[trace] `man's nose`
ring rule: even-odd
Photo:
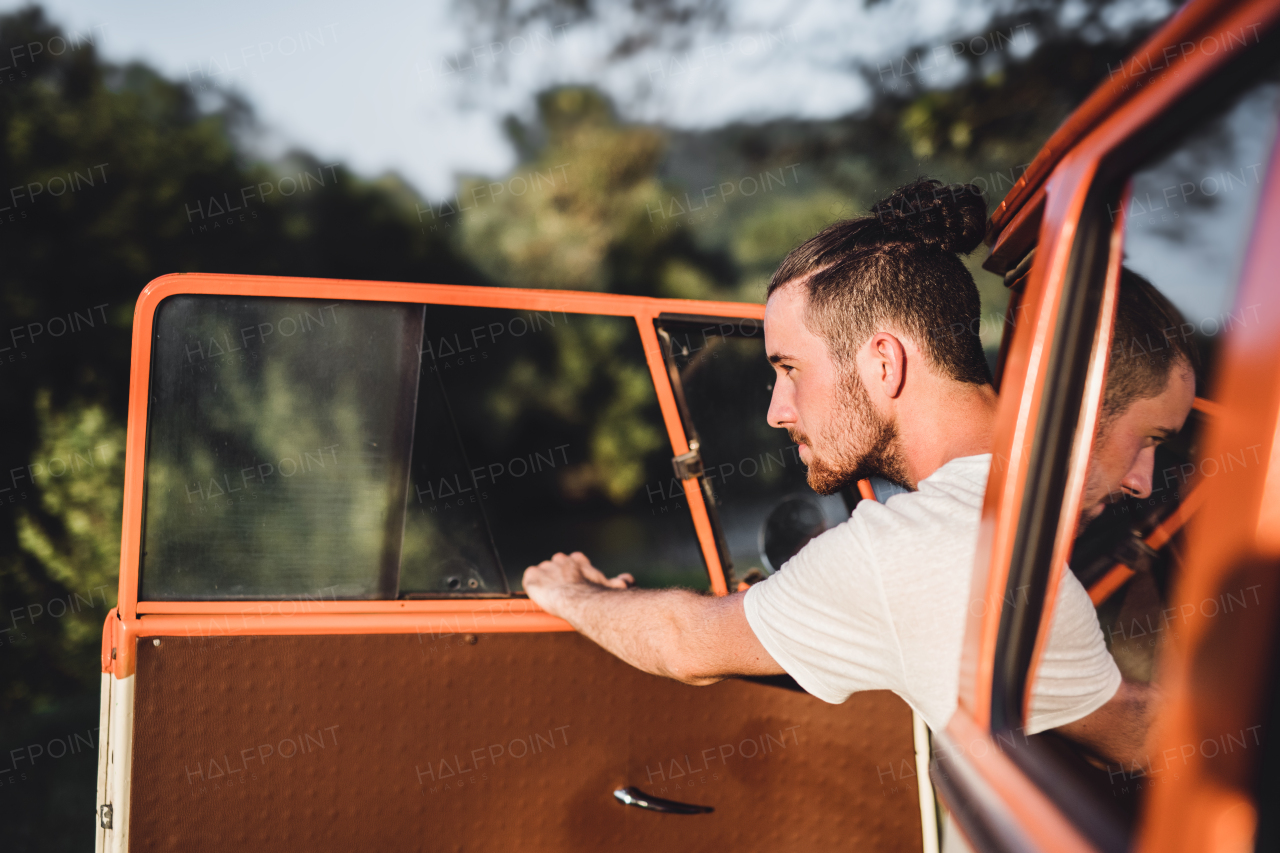
[[[1142,499],[1149,497],[1152,492],[1155,446],[1142,449],[1138,455],[1133,466],[1121,481],[1121,485],[1124,490],[1135,497]]]
[[[767,421],[771,427],[784,428],[796,421],[794,406],[790,400],[786,381],[775,377],[773,385],[770,405],[767,414]]]

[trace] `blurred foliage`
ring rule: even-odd
[[[594,23],[605,13],[618,14],[621,4],[607,4],[601,0],[455,0],[454,9],[469,25],[476,38],[503,40],[532,27],[541,27],[554,31],[567,27]],[[611,57],[623,58],[658,45],[675,50],[688,49],[690,34],[700,27],[722,28],[727,20],[726,0],[631,0],[627,3],[628,25],[611,47]]]
[[[829,121],[782,120],[693,132],[632,125],[620,120],[608,99],[589,87],[564,87],[539,95],[535,120],[506,125],[521,162],[509,175],[463,179],[456,198],[428,205],[395,174],[366,180],[299,150],[271,163],[255,159],[246,140],[257,125],[248,105],[225,92],[168,80],[141,64],[106,64],[91,43],[65,34],[35,7],[0,16],[0,55],[18,58],[0,80],[0,195],[0,322],[0,447],[0,619],[0,724],[96,692],[99,630],[115,598],[132,307],[144,283],[164,273],[197,271],[564,288],[692,298],[759,299],[771,271],[790,248],[830,222],[857,215],[890,190],[921,174],[981,184],[996,203],[1052,131],[1151,26],[1117,26],[1114,0],[1088,0],[1069,21],[1058,3],[997,3],[978,33],[1027,25],[1034,38],[1028,49],[967,58],[964,72],[939,87],[899,78],[889,86],[865,59],[849,61],[875,92],[867,109]],[[646,377],[619,371],[607,355],[610,341],[566,338],[554,373],[512,374],[494,399],[496,425],[520,398],[568,411],[603,378],[615,380],[616,396],[599,404],[591,440],[592,472],[570,487],[620,503],[641,484],[640,457],[662,439],[633,425]],[[678,42],[682,26],[724,26],[722,3],[640,0],[630,10],[649,23],[614,46],[618,58]],[[598,5],[587,0],[522,3],[477,4],[476,20],[499,29],[538,21],[568,26],[591,23]],[[993,276],[978,273],[986,310],[996,317],[1006,295]],[[54,476],[47,463],[77,454],[95,462]],[[31,57],[24,46],[60,38],[68,48]],[[93,185],[71,178],[73,189],[54,195],[54,179],[96,175]],[[93,600],[55,619],[48,603]]]
[[[40,389],[34,402],[41,441],[29,470],[40,491],[40,513],[24,507],[15,508],[17,539],[22,550],[38,560],[53,581],[73,593],[100,590],[103,600],[115,590],[117,574],[125,449],[125,426],[100,404],[87,404],[53,412],[49,389]],[[76,652],[100,640],[100,623],[68,618],[63,625],[64,652]]]
[[[539,96],[538,128],[524,128],[512,119],[507,129],[518,146],[537,136],[542,142],[521,167],[503,182],[465,181],[459,197],[477,202],[463,214],[461,247],[494,281],[512,286],[573,289],[705,299],[728,285],[733,272],[719,253],[696,248],[684,227],[671,227],[657,211],[669,210],[669,193],[656,176],[664,151],[664,138],[656,129],[621,126],[606,98],[594,90],[574,87],[552,90]]]
[[[119,541],[124,421],[129,378],[132,306],[143,284],[159,275],[181,270],[480,283],[484,278],[460,257],[445,237],[426,232],[417,221],[416,195],[391,175],[372,183],[298,153],[275,165],[248,162],[237,139],[253,119],[242,102],[168,81],[141,65],[115,66],[100,61],[92,44],[60,31],[36,8],[0,16],[0,52],[21,58],[0,84],[0,208],[0,252],[6,261],[0,271],[0,398],[4,480],[0,494],[0,592],[6,632],[0,634],[0,716],[41,709],[58,697],[97,688],[97,647],[107,607],[114,603]],[[264,184],[289,188],[281,179],[305,170],[326,175],[329,186],[244,201],[240,191]],[[47,614],[48,601],[94,592],[94,602],[56,619]],[[48,461],[76,453],[97,460],[59,477],[48,475]],[[210,215],[211,201],[225,199],[244,209],[224,216]],[[30,59],[26,44],[66,45],[59,56],[47,50]],[[53,179],[79,173],[69,189]]]
[[[562,33],[575,27],[590,31],[592,38],[612,41],[607,57],[616,63],[645,52],[682,53],[691,50],[700,39],[733,37],[737,21],[727,0],[631,0],[622,4],[605,0],[453,0],[455,14],[470,28],[472,42],[504,41],[523,32],[538,29]],[[1034,26],[1045,38],[1090,46],[1126,38],[1135,29],[1144,30],[1173,11],[1177,4],[1166,0],[1076,0],[1070,4],[1055,0],[987,0],[978,11],[987,13],[987,20],[971,26],[969,32],[953,32],[952,37],[964,38],[993,32],[1008,24]],[[937,16],[951,10],[906,0],[892,4],[898,19],[913,12],[925,11]],[[855,54],[842,60],[851,72],[868,74],[882,57]],[[782,29],[790,17],[809,11],[778,7],[769,28]],[[1016,63],[983,54],[965,59],[971,64],[991,68]],[[861,0],[865,8],[890,5],[884,0]],[[756,26],[765,17],[755,10]]]
[[[102,623],[115,598],[121,519],[124,423],[129,379],[132,306],[145,282],[165,273],[195,271],[482,283],[483,276],[462,259],[445,236],[428,233],[418,221],[417,196],[392,175],[368,182],[298,151],[276,164],[252,162],[240,141],[254,121],[246,106],[232,97],[169,81],[144,66],[103,63],[87,35],[73,36],[50,23],[38,8],[0,16],[0,51],[13,66],[0,77],[0,193],[0,332],[0,471],[0,730],[14,738],[27,731],[62,733],[68,707],[86,708],[85,728],[96,725],[95,700],[77,704],[82,696],[96,697]],[[39,849],[82,849],[89,842],[92,774],[67,798],[60,773],[72,763],[53,763],[0,800],[0,819],[7,825],[41,825]],[[328,185],[284,195],[303,170],[325,176]],[[242,191],[264,186],[283,190],[245,200]]]
[[[529,352],[518,355],[502,381],[488,394],[488,411],[492,416],[489,431],[507,434],[532,432],[540,419],[587,426],[588,464],[569,470],[561,487],[567,496],[580,500],[599,493],[618,506],[630,501],[643,484],[646,474],[644,460],[651,452],[667,444],[667,438],[646,416],[654,400],[653,382],[644,363],[636,361],[631,329],[620,328],[614,318],[590,317],[564,326],[548,339],[556,351],[550,364],[542,363]],[[520,445],[509,438],[503,443],[515,450]]]
[[[142,597],[149,600],[193,600],[214,594],[236,599],[376,597],[385,537],[385,519],[403,511],[404,494],[390,487],[408,459],[393,451],[402,376],[417,370],[421,309],[375,302],[333,304],[283,299],[265,301],[210,297],[175,297],[163,302],[153,339],[151,386],[153,405],[149,423]],[[215,342],[240,340],[242,352],[214,351]],[[260,337],[242,337],[243,330],[272,330]],[[199,346],[201,357],[188,355]]]

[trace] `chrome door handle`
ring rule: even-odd
[[[714,812],[713,807],[688,804],[656,797],[650,795],[633,786],[626,786],[613,791],[613,796],[622,804],[658,812],[688,815]]]

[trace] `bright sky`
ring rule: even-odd
[[[733,3],[728,34],[701,34],[686,55],[651,49],[619,64],[605,61],[619,34],[631,30],[625,10],[593,27],[553,31],[542,25],[495,45],[473,44],[451,1],[225,0],[216,4],[147,0],[46,0],[46,13],[67,31],[92,37],[109,60],[141,59],[170,76],[233,87],[249,101],[268,130],[267,152],[298,144],[324,159],[340,159],[367,176],[394,169],[432,199],[452,194],[458,173],[497,175],[513,167],[515,154],[500,131],[504,115],[531,113],[533,93],[555,83],[595,83],[617,99],[628,118],[690,128],[787,116],[821,118],[842,115],[866,102],[867,86],[846,68],[852,59],[875,63],[887,85],[911,72],[901,52],[909,41],[935,45],[933,80],[960,70],[950,51],[1030,50],[1032,36],[1026,31],[989,34],[991,45],[949,46],[951,32],[977,30],[985,18],[978,3],[967,0],[922,0],[866,6],[853,0],[805,0],[784,10],[766,0]],[[10,11],[22,4],[0,0],[0,10]]]

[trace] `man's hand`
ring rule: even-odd
[[[586,556],[579,551],[568,555],[557,553],[548,560],[527,568],[523,577],[523,586],[530,598],[547,612],[567,619],[566,611],[569,597],[585,592],[593,592],[592,587],[624,590],[633,586],[635,582],[632,574],[624,573],[610,579],[592,565]]]

